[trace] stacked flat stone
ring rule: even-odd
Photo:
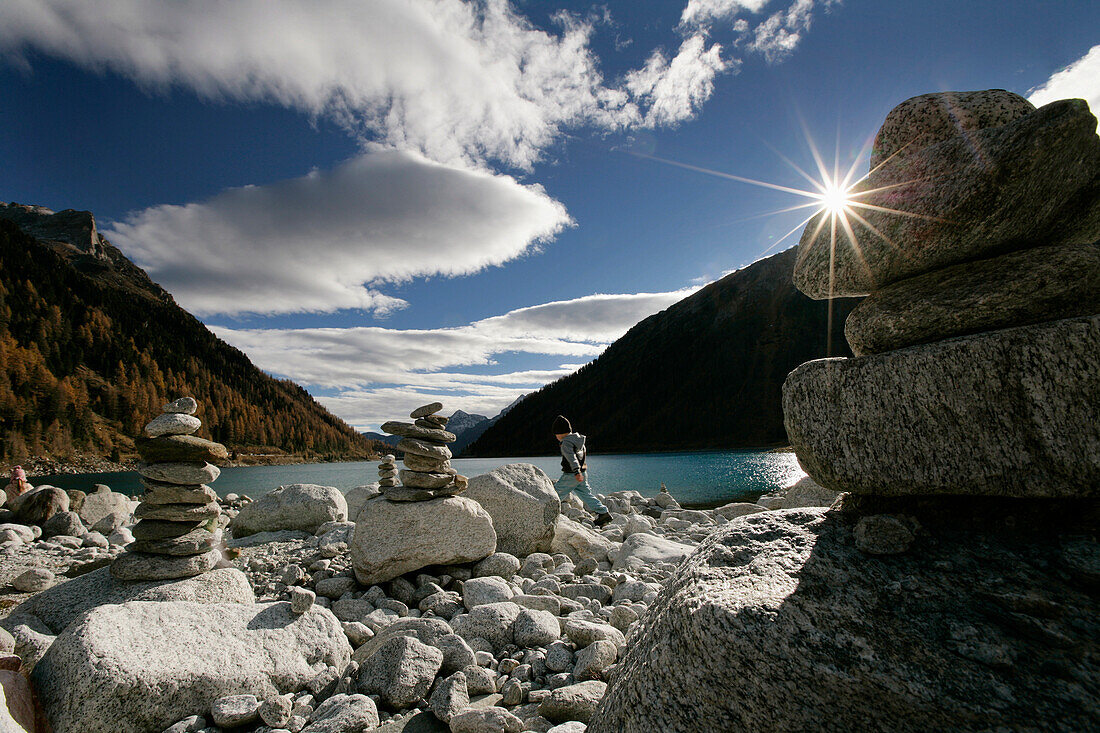
[[[383,489],[397,486],[397,471],[395,463],[395,456],[391,454],[386,454],[381,460],[378,468],[379,480],[379,484]]]
[[[208,485],[219,476],[220,470],[214,463],[227,460],[229,454],[221,444],[199,438],[193,435],[201,426],[201,421],[193,415],[199,406],[193,398],[185,397],[166,405],[162,414],[145,426],[144,435],[135,442],[143,460],[137,466],[146,492],[134,515],[140,520],[132,529],[135,540],[111,565],[111,575],[122,580],[158,580],[191,577],[214,569],[221,559],[216,531],[221,511],[215,493]]]
[[[928,94],[905,101],[889,114],[876,139],[869,175],[854,191],[859,217],[849,217],[855,241],[820,215],[803,232],[794,277],[797,287],[813,298],[868,295],[847,319],[844,332],[857,358],[810,361],[790,374],[783,389],[786,429],[803,467],[821,486],[860,494],[901,495],[961,494],[1044,497],[1095,497],[1100,490],[1100,385],[1096,363],[1100,342],[1100,149],[1096,119],[1083,100],[1060,100],[1036,110],[1027,100],[1004,90]]]
[[[468,478],[457,473],[450,465],[451,452],[446,445],[457,440],[457,436],[445,430],[447,418],[437,414],[443,407],[442,403],[436,402],[415,409],[410,415],[414,423],[390,421],[380,426],[384,433],[402,437],[396,447],[404,452],[403,462],[405,467],[398,472],[400,486],[381,484],[383,496],[392,501],[422,501],[459,494],[467,488]]]

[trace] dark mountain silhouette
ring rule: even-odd
[[[299,385],[264,374],[241,352],[219,339],[98,233],[91,212],[67,210],[55,213],[45,208],[0,203],[0,461],[23,461],[38,457],[64,459],[77,454],[127,458],[142,427],[171,398],[188,394],[199,400],[203,433],[237,452],[273,456],[292,454],[309,460],[369,457],[376,446],[314,401]]]
[[[568,416],[577,430],[589,435],[589,448],[595,452],[626,452],[740,448],[774,446],[786,444],[781,405],[781,386],[787,374],[802,362],[824,356],[851,356],[843,335],[843,322],[858,299],[835,300],[831,344],[827,349],[828,302],[811,300],[793,287],[792,274],[796,250],[792,248],[722,278],[672,306],[640,322],[590,364],[522,399],[463,453],[475,457],[553,454],[557,448],[549,427],[558,413]]]

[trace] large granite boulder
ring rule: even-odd
[[[980,334],[850,359],[825,359],[805,363],[789,374],[782,393],[786,428],[801,465],[818,483],[832,490],[871,494],[977,494],[1026,497],[1096,497],[1100,491],[1100,436],[1095,428],[1100,389],[1096,358],[1100,350],[1100,317],[1096,315]]]
[[[563,515],[558,515],[554,525],[554,535],[548,551],[568,555],[575,563],[588,558],[600,562],[608,559],[610,553],[615,550],[615,545],[600,533]]]
[[[831,243],[830,211],[822,212],[808,223],[800,243],[793,281],[801,291],[814,298],[863,295],[897,281],[967,261],[1036,245],[1089,244],[1100,238],[1100,200],[1096,195],[1100,165],[1100,139],[1096,134],[1096,120],[1083,100],[1060,100],[1000,127],[970,131],[883,163],[852,190],[856,201],[879,208],[859,208],[860,219],[849,217],[855,243],[839,225],[835,247]]]
[[[510,464],[499,467],[488,473],[471,478],[464,496],[479,502],[491,516],[497,533],[497,544],[500,551],[522,557],[534,552],[549,552],[554,535],[555,522],[561,511],[561,504],[550,478],[539,468],[530,464]]]
[[[312,533],[321,525],[330,521],[346,521],[348,517],[348,506],[345,498],[338,488],[311,484],[294,484],[280,487],[243,506],[230,525],[234,537],[242,537],[260,532],[284,530],[300,530]]]
[[[991,258],[964,263],[897,282],[871,294],[854,309],[845,321],[845,335],[855,355],[883,352],[929,341],[1016,326],[1100,313],[1100,244],[1083,244],[1027,249]]]
[[[613,557],[613,570],[641,570],[659,563],[667,563],[678,564],[695,550],[695,547],[652,534],[636,533],[626,538]]]
[[[129,582],[115,579],[110,573],[108,567],[104,567],[79,576],[37,594],[13,609],[9,617],[0,622],[6,627],[27,616],[35,617],[54,634],[58,634],[84,613],[99,606],[124,603],[130,601],[184,601],[209,604],[216,603],[253,604],[255,599],[247,577],[243,572],[235,568],[216,569],[198,576],[178,580]]]
[[[758,501],[759,505],[768,509],[787,509],[822,506],[827,508],[838,498],[838,492],[821,486],[808,476],[804,476],[792,485],[760,497]]]
[[[188,716],[206,714],[214,700],[227,695],[251,694],[263,699],[298,690],[327,667],[344,668],[352,652],[338,620],[327,610],[316,606],[300,616],[291,612],[289,603],[209,605],[185,602],[129,602],[96,608],[61,633],[32,673],[52,728],[69,733],[93,733],[106,730],[128,733],[159,731]]]
[[[497,538],[490,515],[476,502],[464,497],[451,497],[415,502],[391,502],[382,496],[366,501],[359,514],[351,544],[351,558],[356,577],[361,584],[369,585],[383,582],[430,565],[456,564],[477,561],[495,552]]]
[[[135,502],[125,495],[114,491],[102,484],[97,486],[97,490],[86,495],[83,503],[78,513],[85,526],[92,527],[109,515],[116,514],[128,516],[134,512]]]
[[[377,496],[381,493],[379,484],[377,482],[367,485],[355,487],[346,491],[345,498],[348,508],[348,520],[354,522],[366,501]]]
[[[916,515],[924,531],[909,553],[882,557],[860,553],[853,537],[854,520],[835,510],[795,509],[744,516],[708,538],[665,586],[642,623],[589,727],[589,732],[735,730],[901,731],[1090,730],[1100,726],[1100,671],[1090,662],[1100,651],[1100,606],[1094,591],[1100,574],[1100,547],[1094,539],[1073,536],[1088,523],[1068,526],[1081,507],[1075,504],[1051,511],[1048,519],[1037,516],[1036,503],[988,499],[966,506],[941,506],[936,516]]]
[[[56,514],[69,511],[70,507],[70,497],[65,491],[55,487],[47,486],[40,486],[16,497],[7,503],[6,508],[14,513],[14,521],[20,524],[29,525],[42,525]]]

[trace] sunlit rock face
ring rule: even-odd
[[[1094,243],[1100,236],[1100,138],[1096,134],[1096,120],[1083,100],[1060,100],[1001,126],[967,130],[912,151],[907,147],[883,161],[849,191],[849,206],[838,213],[826,210],[809,222],[801,239],[793,278],[798,289],[816,299],[869,294],[905,279],[975,259],[1038,246]],[[935,136],[924,129],[925,117],[916,117],[911,138],[936,140],[942,133],[942,120],[932,119]],[[942,102],[947,108],[950,97],[943,94]]]
[[[1096,497],[1100,490],[1100,424],[1092,417],[1100,407],[1100,380],[1095,378],[1100,335],[1100,147],[1095,118],[1083,100],[1059,100],[1034,111],[1026,101],[1002,90],[924,95],[900,104],[888,117],[876,141],[875,167],[855,190],[845,211],[821,213],[804,231],[794,274],[796,286],[811,297],[871,293],[849,316],[844,330],[856,358],[809,362],[789,374],[784,387],[784,423],[801,464],[818,483],[835,490],[888,496],[968,494],[1044,497]]]
[[[1019,95],[1002,89],[964,92],[943,92],[920,95],[906,100],[890,111],[876,136],[870,160],[870,168],[875,168],[888,159],[908,157],[931,145],[965,134],[1006,125],[1035,111],[1035,106]]]

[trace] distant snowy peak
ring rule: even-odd
[[[446,429],[453,433],[461,439],[466,432],[490,421],[488,417],[483,415],[467,413],[461,410],[458,410],[449,417]]]

